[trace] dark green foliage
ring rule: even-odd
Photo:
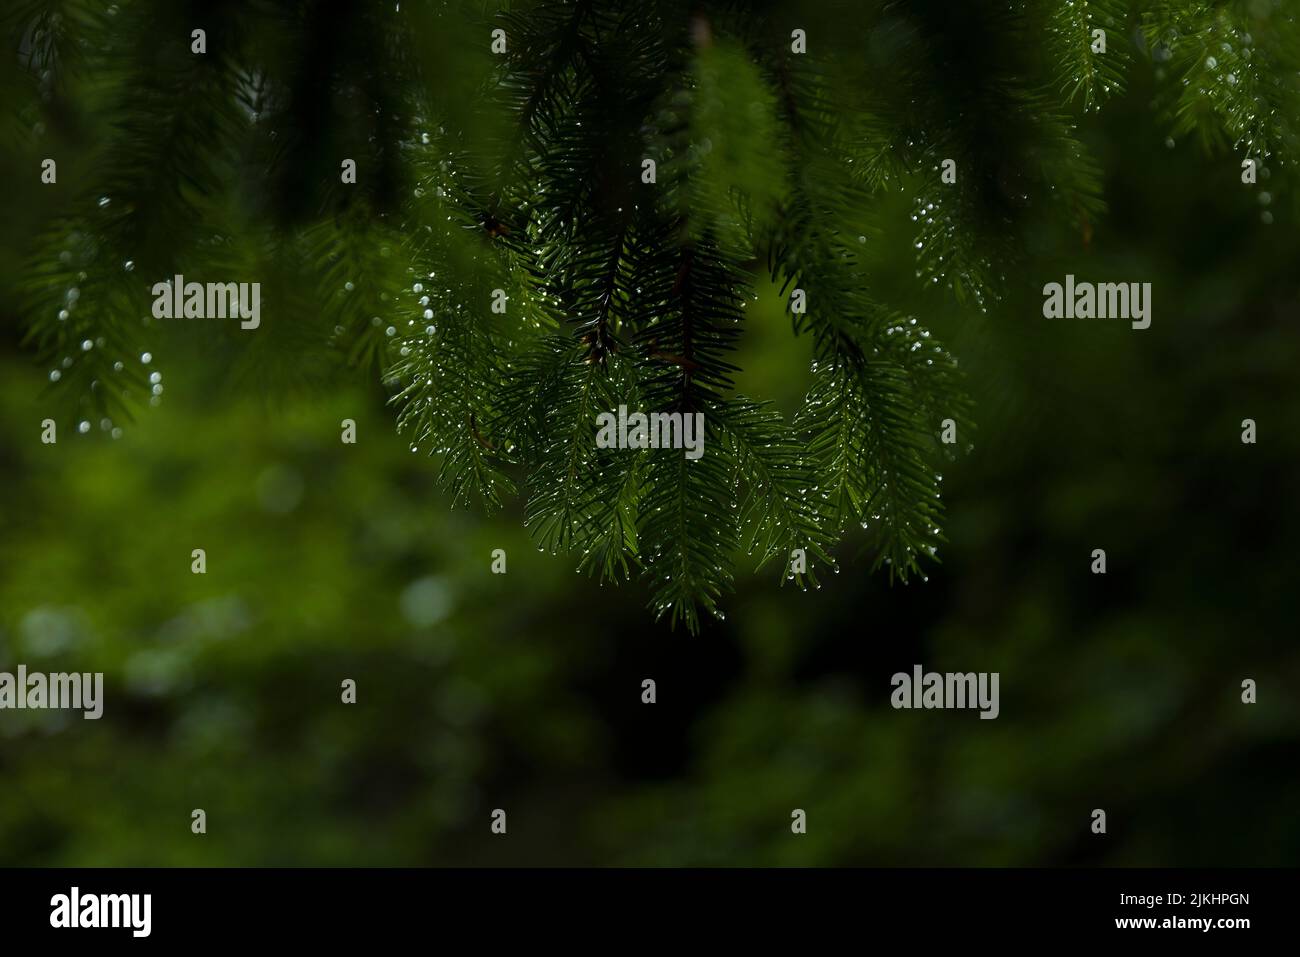
[[[107,14],[98,3],[21,2],[9,14],[4,123],[21,149],[21,182],[33,182],[39,157],[59,152],[64,171],[39,213],[19,293],[29,341],[51,367],[73,420],[126,418],[153,390],[139,355],[166,347],[166,332],[149,315],[149,286],[174,274],[263,282],[264,331],[213,331],[215,355],[236,355],[248,377],[278,387],[324,383],[347,367],[383,376],[413,449],[441,456],[441,481],[453,500],[499,505],[520,488],[534,542],[606,580],[645,577],[656,613],[696,631],[702,611],[717,615],[741,549],[804,585],[817,577],[787,574],[792,549],[805,548],[812,566],[835,567],[833,547],[846,529],[867,528],[873,561],[904,580],[934,556],[943,539],[939,431],[952,418],[964,440],[972,423],[953,359],[917,318],[890,308],[887,244],[901,239],[916,247],[916,281],[983,309],[998,298],[1026,233],[1045,218],[1074,225],[1085,245],[1103,208],[1099,178],[1071,119],[1120,89],[1136,38],[1170,72],[1172,127],[1266,155],[1291,144],[1296,90],[1291,21],[1275,4],[1161,3],[1138,19],[1124,3],[808,4],[795,13],[779,5],[577,2],[388,5],[122,3]],[[765,284],[806,295],[807,311],[790,310],[791,331],[814,342],[813,389],[793,418],[733,387],[748,310]],[[705,415],[707,452],[696,462],[674,450],[620,451],[595,448],[595,416],[618,407]],[[913,228],[896,221],[895,195],[909,198]],[[357,185],[339,183],[341,159],[357,161]],[[189,52],[192,28],[207,30],[207,54]],[[807,30],[808,53],[791,52],[793,28]],[[1090,50],[1095,26],[1107,30],[1107,54]],[[490,52],[493,29],[506,31],[506,53]],[[957,183],[940,181],[944,160],[956,160]],[[656,182],[642,181],[643,160],[656,161]]]
[[[1297,73],[1300,68],[1300,27],[1287,4],[1276,2],[1243,2],[1219,3],[1208,0],[1161,0],[1142,13],[1142,36],[1161,73],[1178,79],[1161,98],[1176,135],[1195,134],[1208,144],[1231,146],[1243,156],[1268,158],[1275,152],[1293,152],[1300,95]]]

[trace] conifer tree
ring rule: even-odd
[[[1099,175],[1077,130],[1081,118],[1116,94],[1139,63],[1156,79],[1152,135],[1191,136],[1245,158],[1283,163],[1295,150],[1300,45],[1294,13],[1280,2],[984,0],[957,3],[548,0],[528,3],[206,3],[19,0],[6,12],[8,51],[0,81],[9,181],[24,195],[12,211],[25,262],[5,284],[69,421],[113,433],[148,403],[162,401],[167,321],[151,317],[151,285],[175,275],[262,282],[264,324],[252,335],[232,324],[195,327],[219,361],[278,387],[326,383],[339,374],[375,375],[391,390],[396,422],[416,450],[438,456],[440,481],[452,502],[492,508],[520,495],[535,543],[603,579],[648,581],[655,612],[692,630],[720,610],[741,552],[803,586],[837,562],[834,547],[848,529],[866,528],[874,563],[903,581],[922,573],[942,544],[941,464],[974,427],[954,357],[920,321],[889,302],[891,250],[901,241],[915,249],[915,281],[977,310],[994,310],[1027,236],[1044,220],[1071,224],[1083,246],[1105,209]],[[813,343],[812,386],[796,415],[735,389],[736,353],[751,303],[764,291],[786,301],[791,334]],[[619,407],[705,416],[706,452],[696,461],[673,449],[598,449],[595,416]],[[946,419],[963,439],[954,448],[939,441]],[[57,160],[57,181],[41,185],[43,159]],[[805,549],[808,572],[790,573],[793,550]],[[904,230],[895,222],[898,196],[912,205]]]

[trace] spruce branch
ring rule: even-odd
[[[68,418],[112,431],[140,407],[154,403],[163,330],[149,314],[152,283],[185,276],[259,279],[270,319],[254,337],[214,326],[198,331],[214,365],[278,388],[323,384],[350,373],[382,377],[413,450],[438,456],[438,479],[453,503],[500,505],[521,489],[526,527],[547,553],[570,555],[581,571],[649,583],[655,614],[695,631],[720,608],[744,551],[787,578],[795,548],[822,569],[841,561],[836,544],[865,525],[876,564],[907,578],[924,572],[943,540],[942,464],[963,448],[973,422],[955,360],[917,316],[893,302],[894,245],[907,242],[916,285],[986,310],[999,300],[1026,236],[1042,222],[1063,226],[1086,242],[1104,211],[1100,171],[1079,136],[1079,116],[1123,94],[1131,41],[1151,54],[1161,119],[1174,132],[1256,156],[1295,153],[1300,28],[1279,4],[1160,0],[1135,13],[1122,0],[914,5],[869,1],[848,15],[835,3],[811,2],[805,12],[814,28],[808,53],[794,53],[787,16],[726,1],[685,7],[673,0],[367,5],[305,20],[294,7],[222,7],[207,22],[208,53],[191,53],[185,8],[162,0],[122,4],[115,15],[87,0],[22,0],[5,13],[5,38],[16,55],[0,69],[3,121],[27,176],[54,143],[77,144],[65,176],[40,197],[16,294],[27,342]],[[761,285],[802,304],[789,310],[792,334],[810,337],[815,358],[811,390],[789,419],[763,398],[736,394],[737,350]],[[598,448],[595,419],[622,406],[647,414],[703,415],[708,450]],[[950,418],[964,439],[955,449],[937,441]],[[489,49],[492,29],[505,29],[504,54]],[[360,171],[356,183],[339,180],[347,157]],[[1106,53],[1095,52],[1093,29],[1106,30]]]

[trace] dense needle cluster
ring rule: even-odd
[[[1162,2],[1140,13],[1121,2],[836,3],[592,2],[188,5],[152,0],[114,5],[36,0],[7,11],[10,53],[0,78],[15,178],[34,177],[42,156],[60,158],[59,182],[29,215],[34,251],[18,283],[29,337],[76,420],[113,422],[162,390],[141,355],[164,355],[165,330],[147,314],[149,285],[174,273],[262,283],[264,325],[251,337],[211,330],[213,359],[227,356],[263,382],[317,384],[349,367],[377,373],[392,387],[399,423],[415,449],[439,456],[441,481],[454,499],[496,505],[520,493],[535,543],[606,579],[645,578],[657,613],[696,631],[703,613],[717,614],[741,553],[803,584],[836,563],[831,550],[846,530],[865,528],[874,561],[902,579],[918,573],[942,543],[941,459],[966,445],[970,425],[953,358],[927,329],[879,292],[897,242],[913,247],[916,283],[983,310],[996,303],[1026,231],[1043,222],[1067,225],[1085,245],[1103,206],[1096,168],[1076,133],[1075,114],[1118,94],[1134,61],[1150,62],[1174,135],[1194,131],[1263,160],[1287,153],[1297,106],[1294,16],[1277,3]],[[735,389],[735,354],[758,296],[777,296],[815,353],[810,391],[793,417]],[[618,406],[705,416],[708,452],[694,461],[671,449],[598,448],[595,420]],[[789,574],[794,549],[807,553],[807,573]],[[962,441],[947,447],[938,438],[949,419]],[[206,31],[206,53],[191,51],[193,29]],[[342,161],[355,161],[356,183],[340,179]]]

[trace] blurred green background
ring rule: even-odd
[[[1252,188],[1241,184],[1238,158],[1166,141],[1140,74],[1127,94],[1083,129],[1105,172],[1109,212],[1086,243],[1076,229],[1030,235],[1006,279],[1007,298],[982,314],[916,291],[905,195],[883,240],[896,260],[883,299],[915,312],[954,348],[974,399],[975,448],[945,473],[949,544],[925,581],[891,587],[853,539],[839,547],[842,571],[808,594],[780,587],[775,569],[742,577],[721,621],[696,638],[655,625],[639,589],[601,587],[529,545],[518,501],[500,515],[451,510],[433,483],[437,462],[408,452],[379,386],[351,376],[296,395],[233,374],[227,356],[204,350],[180,323],[155,348],[166,393],[118,439],[62,429],[56,446],[38,439],[50,404],[48,371],[19,346],[18,317],[7,304],[0,350],[0,669],[104,671],[107,697],[102,721],[58,711],[0,712],[0,865],[1274,865],[1300,862],[1300,654],[1296,644],[1300,371],[1296,206],[1277,167]],[[739,359],[741,389],[793,405],[807,383],[808,345],[791,342],[781,303],[769,290],[752,312]],[[1153,325],[1042,319],[1041,286],[1070,272],[1080,279],[1153,283]],[[919,663],[935,671],[999,671],[1002,715],[890,709],[890,675]],[[489,833],[492,809],[508,811],[508,836]],[[208,574],[190,574],[190,550],[207,549]],[[358,421],[358,444],[339,443],[341,419]],[[1108,574],[1090,574],[1092,548],[1107,550]],[[1091,809],[1107,810],[1108,834],[1090,833]],[[208,834],[191,834],[190,809],[207,811]],[[490,574],[492,549],[507,550],[508,574]],[[791,809],[807,810],[808,834],[791,834]],[[1241,704],[1242,679],[1258,682],[1259,704]],[[342,679],[358,682],[358,704],[340,703]],[[658,704],[641,704],[642,679],[657,681]],[[1245,417],[1258,422],[1258,444],[1239,441]]]

